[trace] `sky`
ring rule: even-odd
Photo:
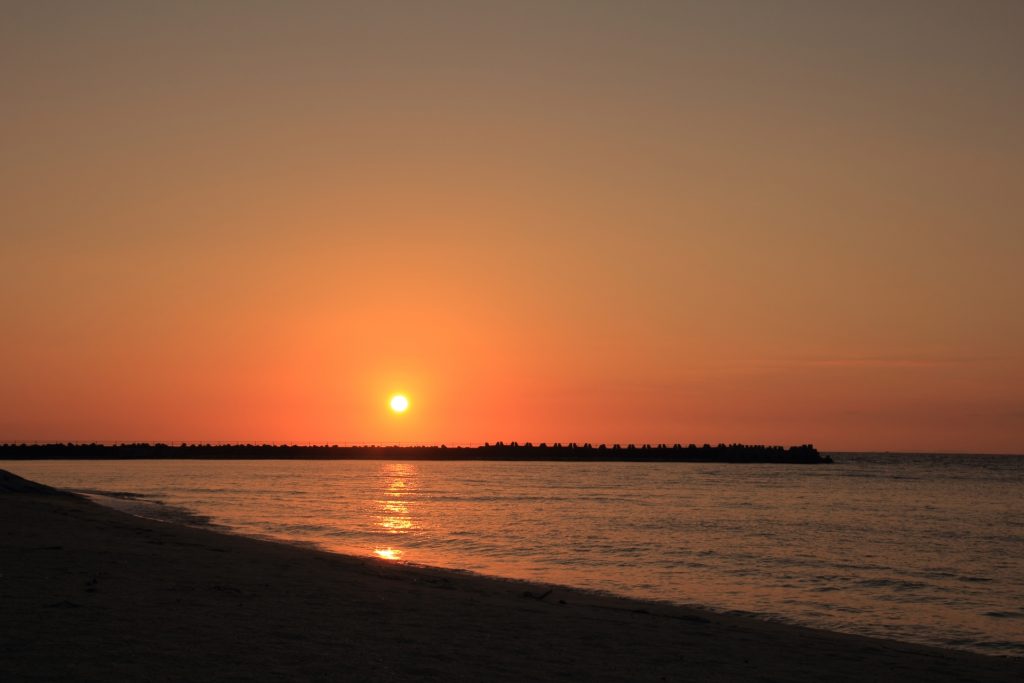
[[[495,441],[814,444],[824,450],[1024,453],[1024,4],[1017,2],[383,2],[65,2],[0,0],[0,441],[261,441],[311,443],[473,443]],[[396,391],[409,396],[410,410],[395,416],[386,405]]]

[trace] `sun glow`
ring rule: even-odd
[[[403,395],[399,394],[391,397],[389,404],[392,411],[396,413],[403,413],[409,408],[409,400]]]

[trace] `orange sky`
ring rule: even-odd
[[[620,441],[813,443],[826,450],[1024,452],[1024,89],[1021,3],[762,3],[710,3],[699,9],[673,2],[353,3],[5,2],[0,30],[0,312],[0,440],[216,440],[326,442]],[[393,391],[406,391],[414,405],[400,418],[386,411]]]

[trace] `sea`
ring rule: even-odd
[[[230,532],[319,547],[336,552],[570,586],[834,630],[999,655],[1024,656],[1024,457],[835,453],[833,465],[649,463],[317,461],[276,460],[4,461],[0,467],[32,480],[88,494],[97,501],[137,515],[188,524],[212,525]]]

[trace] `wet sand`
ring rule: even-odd
[[[495,681],[1024,681],[1024,659],[985,656],[815,630],[674,606],[607,597],[573,589],[493,579],[444,570],[405,566],[136,518],[74,496],[31,486],[0,472],[0,681],[218,680]]]

